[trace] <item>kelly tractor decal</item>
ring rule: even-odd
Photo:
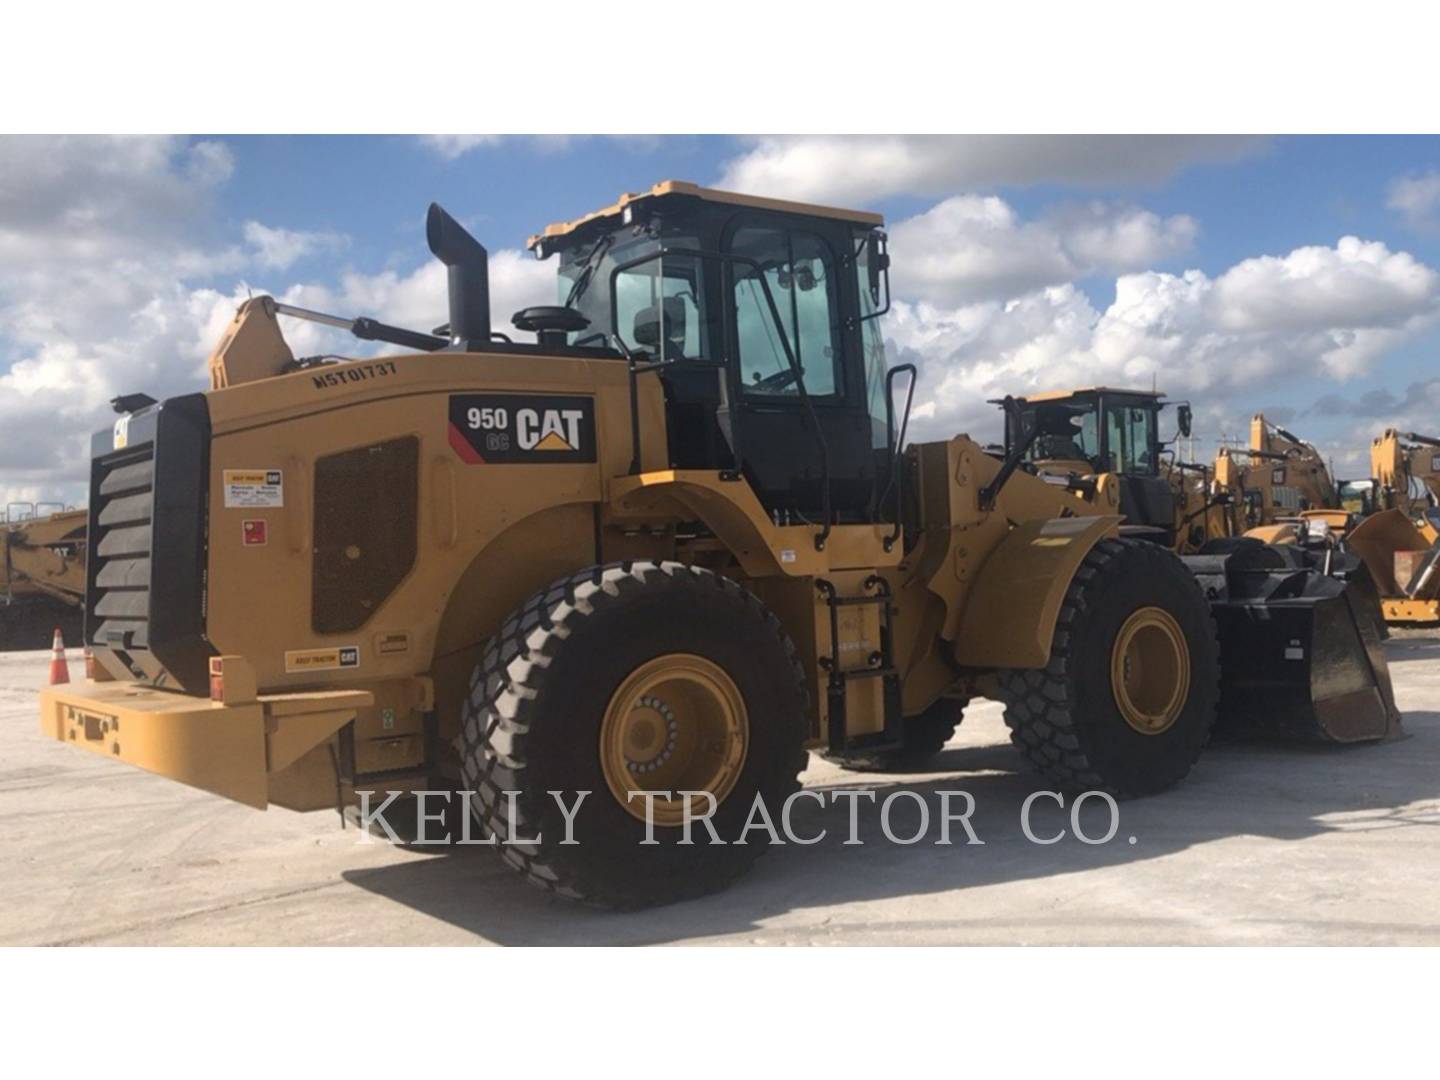
[[[596,461],[593,397],[519,394],[456,394],[449,397],[449,442],[460,459],[475,465],[592,463]]]

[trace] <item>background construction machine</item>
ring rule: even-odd
[[[1311,444],[1283,428],[1268,422],[1261,413],[1252,417],[1248,446],[1244,448],[1223,448],[1221,453],[1248,459],[1237,479],[1244,502],[1243,525],[1245,530],[1274,528],[1302,520],[1307,514],[1340,510],[1339,492],[1322,454]],[[1339,518],[1326,518],[1343,531]]]
[[[1440,530],[1437,524],[1440,495],[1440,440],[1412,432],[1403,434],[1391,428],[1372,441],[1370,480],[1344,485],[1363,520],[1350,532],[1347,543],[1365,562],[1381,593],[1383,613],[1388,624],[1407,626],[1440,626]]]
[[[758,813],[783,814],[811,746],[843,762],[905,767],[939,750],[976,694],[1000,698],[1017,746],[1052,784],[1131,796],[1160,791],[1184,777],[1208,739],[1222,690],[1240,715],[1280,714],[1291,728],[1339,741],[1382,737],[1397,720],[1373,626],[1311,599],[1323,574],[1227,560],[1190,568],[1165,548],[1121,535],[1121,517],[1021,469],[1020,453],[997,460],[966,436],[904,446],[914,367],[887,368],[877,320],[888,310],[888,254],[879,216],[664,183],[532,239],[536,256],[557,258],[561,305],[526,308],[510,320],[532,343],[492,334],[485,249],[436,206],[426,223],[430,248],[449,268],[450,322],[431,335],[289,308],[265,296],[245,303],[211,359],[212,389],[128,411],[93,442],[88,628],[100,679],[42,693],[42,728],[51,736],[253,805],[313,809],[351,802],[362,789],[458,788],[505,858],[537,885],[604,904],[633,907],[722,888],[766,845],[683,843],[697,814],[731,842]],[[318,318],[412,352],[343,362],[294,358],[279,331],[278,315]]]
[[[1172,449],[1192,428],[1189,403],[1176,403],[1176,438],[1161,440],[1159,416],[1168,403],[1156,392],[1101,387],[1005,399],[1006,427],[1005,457],[1024,461],[1029,469],[1096,507],[1123,515],[1122,532],[1174,550],[1204,584],[1221,632],[1225,680],[1220,713],[1230,731],[1259,730],[1343,739],[1347,723],[1333,709],[1299,720],[1290,711],[1296,686],[1257,697],[1257,690],[1286,670],[1266,660],[1250,668],[1248,647],[1263,647],[1267,635],[1295,634],[1291,641],[1359,657],[1350,640],[1355,631],[1372,649],[1384,635],[1379,597],[1364,562],[1342,549],[1343,524],[1328,519],[1332,511],[1311,509],[1310,499],[1326,499],[1329,473],[1314,448],[1254,417],[1250,453],[1265,465],[1260,487],[1246,486],[1258,467],[1238,468],[1229,453],[1218,455],[1214,471],[1178,459]],[[1305,693],[1318,703],[1330,693],[1332,669],[1316,661]],[[1287,522],[1278,512],[1293,508],[1301,515]],[[1243,683],[1230,680],[1243,669]]]
[[[1119,510],[1133,527],[1152,530],[1152,536],[1182,554],[1198,553],[1208,542],[1247,535],[1268,543],[1298,541],[1309,518],[1318,517],[1338,533],[1344,533],[1349,521],[1339,510],[1338,491],[1320,452],[1312,445],[1255,414],[1247,447],[1220,447],[1211,466],[1181,459],[1174,448],[1191,434],[1191,411],[1188,402],[1168,402],[1156,391],[1099,387],[1033,394],[1007,405],[1007,447],[1041,410],[1066,411],[1072,416],[1069,429],[1037,437],[1027,453],[1027,464],[1039,474],[1068,485],[1077,493]],[[1173,404],[1177,436],[1167,441],[1159,437],[1161,414]]]
[[[85,510],[66,510],[62,504],[10,503],[0,521],[0,611],[0,649],[38,649],[50,646],[54,629],[59,626],[68,642],[81,640],[85,576],[87,517]]]

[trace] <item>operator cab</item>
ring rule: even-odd
[[[515,325],[571,347],[611,347],[628,360],[636,372],[656,371],[664,387],[671,466],[743,475],[778,522],[818,521],[828,508],[835,523],[893,520],[887,493],[897,437],[878,317],[889,309],[888,256],[880,215],[731,194],[671,180],[569,224],[551,225],[528,244],[539,259],[558,257],[558,306],[518,312]]]
[[[1046,393],[1018,399],[1007,413],[1006,452],[1029,442],[1021,460],[1040,475],[1080,478],[1106,473],[1115,475],[1119,485],[1120,510],[1131,523],[1173,531],[1175,520],[1175,493],[1160,466],[1159,412],[1169,404],[1156,392],[1098,387],[1068,392]],[[1189,433],[1190,411],[1187,403],[1178,403],[1177,418],[1181,434]]]

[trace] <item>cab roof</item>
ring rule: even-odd
[[[571,221],[547,225],[542,233],[530,236],[527,245],[531,249],[544,240],[570,235],[592,222],[609,217],[619,217],[627,206],[647,200],[679,195],[695,197],[706,201],[787,213],[832,218],[872,227],[884,225],[883,216],[879,214],[748,195],[704,187],[688,181],[668,180],[653,185],[648,191],[622,194],[615,204]]]
[[[1039,402],[1060,400],[1080,395],[1105,393],[1159,399],[1165,395],[1157,391],[1101,386],[1096,386],[1023,395],[1026,402]]]

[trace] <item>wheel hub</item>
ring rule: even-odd
[[[1153,735],[1167,731],[1178,718],[1188,697],[1190,678],[1189,650],[1183,631],[1170,613],[1159,607],[1147,606],[1134,611],[1121,626],[1112,648],[1111,683],[1116,705],[1129,726],[1140,734]]]
[[[708,808],[702,795],[680,796],[680,791],[709,792],[719,805],[733,788],[744,765],[748,743],[748,715],[740,692],[725,670],[701,656],[676,653],[657,657],[638,666],[613,693],[601,723],[600,744],[602,771],[611,794],[632,816],[645,821],[647,800],[631,792],[672,792],[672,797],[655,797],[653,819],[657,825],[676,826],[683,824],[686,802],[692,803],[691,814],[698,817]]]
[[[678,723],[674,711],[663,699],[650,695],[644,695],[638,698],[626,723],[625,738],[625,752],[628,770],[632,773],[649,772],[661,767],[672,757],[677,743]]]

